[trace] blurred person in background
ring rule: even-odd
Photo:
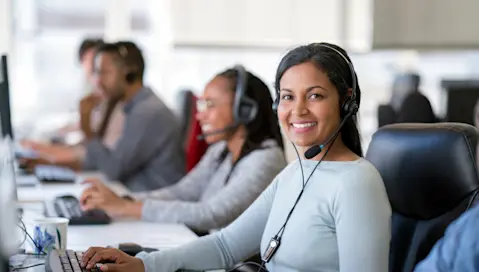
[[[184,154],[180,139],[180,128],[176,116],[152,90],[143,84],[143,79],[145,64],[141,50],[133,42],[125,41],[114,43],[107,43],[97,47],[94,59],[93,72],[98,93],[93,92],[80,101],[80,126],[84,136],[85,157],[81,164],[81,170],[101,171],[109,180],[120,181],[133,192],[144,191],[161,188],[175,183],[184,176],[185,172]],[[105,144],[107,129],[112,120],[115,109],[119,104],[124,115],[124,122],[121,134],[113,148]],[[106,97],[105,113],[96,130],[92,128],[93,111],[104,101]],[[53,156],[53,163],[57,162]]]
[[[415,267],[414,272],[474,272],[479,271],[479,237],[478,233],[479,225],[479,206],[477,204],[465,212],[448,226],[444,235],[440,240],[438,240],[425,259],[423,260]]]
[[[123,128],[124,116],[121,103],[119,102],[107,118],[106,113],[108,101],[107,96],[95,87],[95,78],[93,73],[94,59],[97,49],[104,44],[103,39],[88,38],[83,40],[79,47],[78,54],[78,60],[81,65],[84,79],[82,85],[84,96],[81,101],[93,99],[97,99],[100,103],[91,111],[91,126],[93,130],[97,130],[104,119],[109,118],[109,122],[104,135],[103,143],[112,150],[122,133]],[[45,143],[26,140],[23,145],[40,153],[44,157],[49,157],[48,161],[40,159],[25,162],[28,168],[40,163],[45,164],[54,164],[68,167],[79,171],[85,156],[85,148],[81,142],[84,137],[84,131],[82,131],[78,121],[64,127],[59,131],[54,143]]]
[[[400,109],[397,114],[397,123],[435,123],[437,120],[429,100],[427,97],[418,91],[410,94],[406,96],[401,105]]]
[[[408,72],[404,73],[400,73],[396,75],[393,82],[391,96],[390,100],[390,104],[393,108],[395,112],[399,112],[403,103],[407,96],[413,93],[418,92],[421,82],[421,78],[419,74],[412,72]]]
[[[254,75],[244,70],[244,74],[235,69],[229,69],[218,74],[206,85],[203,95],[197,102],[197,118],[201,125],[205,140],[210,146],[198,164],[181,180],[175,185],[155,191],[142,194],[135,194],[133,199],[122,198],[98,181],[92,180],[88,181],[92,186],[83,193],[81,200],[84,209],[103,209],[113,217],[132,217],[147,221],[183,224],[200,233],[224,227],[230,223],[252,203],[286,165],[283,149],[283,141],[277,118],[272,109],[273,100],[266,84]],[[250,122],[238,121],[235,105],[239,103],[237,83],[241,81],[247,82],[244,97],[257,105],[254,115],[249,118]],[[249,113],[254,111],[245,109]]]

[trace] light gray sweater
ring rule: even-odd
[[[286,165],[286,161],[283,151],[274,140],[267,140],[262,143],[262,148],[253,151],[237,162],[233,170],[230,153],[221,161],[221,153],[226,149],[226,143],[222,142],[211,146],[198,164],[191,172],[176,184],[159,190],[148,193],[136,194],[136,198],[144,201],[142,220],[157,222],[181,223],[195,230],[204,231],[224,227],[238,217],[265,189]]]
[[[269,271],[280,272],[307,271],[340,272],[388,272],[388,261],[390,237],[391,210],[382,179],[374,167],[364,158],[351,162],[337,162],[325,161],[316,169],[288,223],[281,241],[281,245],[272,259],[266,266]],[[138,257],[142,259],[148,272],[172,272],[180,269],[191,270],[206,270],[228,268],[258,252],[263,253],[271,239],[282,226],[302,187],[301,173],[298,160],[287,167],[248,209],[228,227],[218,232],[201,238],[187,245],[177,248],[149,254],[140,253]],[[309,176],[317,162],[304,160],[305,177]]]

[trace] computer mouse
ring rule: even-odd
[[[135,256],[140,252],[143,251],[143,247],[137,244],[133,243],[120,243],[118,249],[120,250],[128,254],[128,255]]]
[[[119,243],[118,249],[122,251],[131,256],[135,256],[142,251],[149,252],[147,253],[157,251],[157,249],[151,248],[146,248],[134,243],[121,243],[120,245]]]

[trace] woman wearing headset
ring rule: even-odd
[[[321,43],[298,47],[289,52],[280,63],[276,75],[277,111],[282,128],[304,157],[291,164],[279,174],[273,182],[241,216],[225,229],[178,248],[149,254],[140,253],[135,259],[115,249],[91,248],[85,254],[82,262],[89,267],[106,259],[115,263],[102,265],[102,271],[149,271],[204,270],[233,267],[237,263],[259,252],[263,260],[262,266],[271,271],[308,271],[383,272],[388,270],[391,209],[381,177],[373,166],[362,157],[360,139],[354,116],[360,103],[360,90],[356,83],[356,76],[345,51],[333,44]]]
[[[135,200],[119,197],[99,181],[89,181],[92,186],[83,193],[81,200],[84,209],[103,209],[113,217],[133,217],[148,221],[184,224],[197,231],[203,233],[213,229],[222,228],[238,217],[263,191],[286,165],[283,149],[282,137],[276,116],[272,109],[273,101],[268,87],[257,77],[238,66],[218,74],[207,84],[202,98],[198,100],[197,115],[202,127],[203,137],[211,145],[196,167],[186,176],[175,185],[148,193],[134,195]]]

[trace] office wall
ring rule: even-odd
[[[50,130],[75,117],[78,100],[84,92],[81,71],[76,58],[78,44],[85,36],[102,36],[112,26],[111,17],[125,12],[106,12],[113,0],[88,0],[81,3],[69,4],[61,0],[15,0],[15,25],[13,39],[15,54],[13,58],[12,82],[15,124],[28,135],[40,134],[46,130]],[[272,87],[276,67],[285,50],[286,46],[261,46],[257,41],[238,45],[226,42],[219,45],[195,41],[188,31],[172,40],[173,49],[163,42],[171,38],[165,23],[155,10],[163,6],[152,0],[122,0],[123,6],[130,2],[131,14],[123,16],[131,19],[129,30],[114,29],[109,31],[119,37],[128,35],[144,49],[147,65],[146,81],[172,108],[176,108],[176,96],[179,90],[186,87],[193,88],[199,95],[205,83],[215,74],[236,63],[242,63]],[[376,127],[376,106],[389,99],[392,80],[396,72],[409,68],[418,71],[423,78],[421,87],[431,101],[437,114],[443,114],[445,103],[439,81],[444,77],[453,78],[473,77],[479,74],[479,53],[475,51],[459,52],[446,51],[424,52],[402,51],[379,51],[364,53],[356,49],[352,55],[358,75],[363,97],[360,113],[360,122],[366,146]],[[370,11],[370,0],[343,0],[342,5],[346,3],[348,8],[342,11],[349,19],[341,23],[335,22],[335,28],[342,29],[348,33],[338,36],[339,41],[347,36],[350,44],[357,44],[352,48],[364,48],[369,41],[361,39],[369,33],[368,26],[360,15],[367,15]],[[327,27],[331,17],[313,18],[316,23],[302,30],[308,32]],[[291,16],[283,20],[291,21],[297,18]],[[303,37],[297,41],[309,42]],[[1,4],[12,0],[0,0]],[[333,8],[335,16],[339,9]],[[282,33],[273,32],[278,37]],[[158,6],[151,6],[152,1]],[[315,14],[311,9],[308,14]]]
[[[477,31],[477,26],[479,22],[477,15],[479,8],[479,1],[475,0],[423,0],[419,1],[415,0],[374,0],[374,23],[373,48],[407,48],[419,50],[444,49],[462,49],[479,48],[479,34]]]
[[[63,36],[62,50],[54,46],[57,42],[54,34],[35,40],[35,56],[22,56],[17,65],[23,69],[16,69],[15,77],[22,88],[14,93],[16,123],[30,132],[48,130],[62,122],[68,114],[76,111],[78,99],[83,92],[81,85],[82,76],[76,61],[76,46],[80,39],[74,36]],[[445,103],[440,83],[441,78],[467,78],[479,76],[479,52],[441,52],[419,53],[384,51],[364,54],[351,54],[358,74],[360,86],[363,94],[360,113],[360,122],[364,144],[368,143],[372,134],[376,129],[376,108],[379,103],[388,101],[391,90],[391,84],[396,72],[408,67],[419,72],[422,78],[421,89],[429,98],[437,114],[444,115]],[[176,96],[179,90],[185,88],[192,88],[197,94],[201,94],[205,83],[221,70],[240,62],[266,82],[272,89],[276,67],[286,50],[281,49],[229,48],[184,47],[173,49],[167,68],[148,57],[155,54],[155,46],[148,46],[149,38],[139,37],[137,41],[144,50],[147,62],[146,81],[172,108],[176,108]],[[36,103],[30,103],[28,99],[37,96],[47,97],[47,99],[35,98]],[[26,76],[34,76],[36,80],[21,80]],[[159,75],[167,75],[167,82],[162,81]],[[35,62],[30,65],[32,58]],[[56,55],[52,55],[53,49]]]
[[[9,52],[11,48],[11,34],[12,36],[11,27],[11,0],[0,0],[0,54],[3,54]]]
[[[396,51],[380,51],[366,54],[351,54],[359,79],[359,83],[362,93],[362,99],[359,117],[364,146],[367,146],[371,137],[377,127],[376,110],[379,103],[387,102],[391,94],[391,86],[395,73],[409,69],[420,73],[422,80],[420,88],[429,98],[435,111],[438,115],[443,115],[445,108],[445,97],[439,81],[443,78],[466,78],[479,76],[479,67],[476,63],[479,57],[479,52],[438,52],[420,53]],[[184,87],[190,87],[200,94],[204,85],[213,75],[236,63],[241,63],[265,81],[272,89],[276,67],[286,50],[272,50],[236,48],[184,48],[176,48],[172,57],[172,65],[169,70],[170,76],[167,89],[157,90],[159,94],[174,108],[176,91]],[[149,70],[148,79],[154,79],[154,75],[162,71],[156,70]]]

